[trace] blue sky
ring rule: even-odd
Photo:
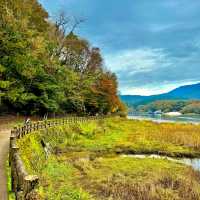
[[[191,1],[187,0],[56,0],[39,0],[52,16],[59,10],[63,10],[72,15],[86,18],[86,22],[80,26],[77,32],[80,36],[88,39],[92,45],[100,47],[104,58],[106,67],[117,74],[119,82],[119,89],[122,94],[134,94],[147,95],[163,93],[182,85],[200,82],[200,0],[194,0]]]

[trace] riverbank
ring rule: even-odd
[[[187,114],[176,116],[170,116],[162,114],[155,114],[143,113],[137,112],[135,113],[131,113],[128,117],[129,119],[140,120],[147,120],[159,123],[169,123],[167,122],[174,123],[184,123],[189,124],[187,123],[196,124],[200,124],[200,115],[194,114]]]
[[[200,157],[200,125],[184,124],[178,124],[164,123],[160,124],[148,121],[144,121],[130,120],[119,118],[111,118],[97,123],[93,122],[87,125],[88,126],[81,127],[77,130],[74,131],[79,133],[76,137],[76,140],[72,140],[71,136],[64,136],[68,138],[63,143],[57,146],[57,151],[90,151],[104,154],[107,153],[132,154],[156,154],[174,157],[187,157],[189,158]],[[54,134],[58,131],[53,129]],[[80,133],[84,132],[84,134]]]
[[[60,126],[43,131],[33,133],[26,136],[17,143],[23,151],[20,152],[28,171],[39,176],[41,185],[38,190],[42,198],[53,199],[94,200],[110,199],[129,200],[147,200],[167,200],[171,199],[178,200],[200,200],[200,172],[196,171],[189,166],[171,160],[158,158],[157,159],[148,157],[143,159],[119,155],[127,151],[127,153],[150,152],[162,153],[174,157],[178,156],[183,157],[190,157],[199,156],[200,145],[200,126],[188,124],[169,124],[171,123],[160,124],[147,121],[127,120],[118,117],[67,126]],[[52,150],[50,156],[46,159],[45,152],[41,145],[41,140],[49,144]]]

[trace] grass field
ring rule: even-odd
[[[39,175],[41,184],[38,189],[40,194],[43,199],[54,200],[72,200],[103,200],[107,199],[112,200],[200,200],[200,173],[195,171],[191,168],[168,160],[147,158],[142,159],[123,157],[119,154],[132,153],[155,153],[172,156],[185,157],[194,157],[200,155],[200,126],[179,124],[158,124],[146,121],[136,121],[117,118],[112,118],[99,121],[62,127],[62,126],[28,135],[17,143],[23,150],[21,154],[27,168],[30,173]],[[41,144],[41,140],[43,140],[51,145],[52,153],[46,160],[44,151]]]
[[[177,157],[200,157],[200,126],[187,124],[173,124],[171,123],[159,124],[147,121],[137,121],[115,118],[84,124],[78,126],[64,127],[59,127],[53,128],[43,134],[43,137],[45,141],[50,143],[53,148],[57,148],[58,151],[88,151],[98,153],[113,153],[117,152],[126,153],[155,153]]]

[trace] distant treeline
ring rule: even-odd
[[[180,101],[182,100],[159,100],[161,101],[156,101],[145,105],[133,106],[129,105],[129,108],[136,111],[143,112],[153,112],[159,110],[160,110],[163,112],[171,112],[175,111],[180,112],[184,114],[194,113],[195,114],[200,114],[200,101],[191,100],[185,101],[187,100]]]
[[[74,34],[76,28],[83,20],[68,16],[62,13],[50,21],[48,14],[38,2],[37,0],[0,0],[0,112],[12,111],[24,114],[64,113],[94,114],[99,113],[103,114],[120,112],[126,110],[123,104],[119,99],[117,94],[118,86],[117,79],[115,74],[105,69],[103,60],[99,48],[91,47],[88,41]]]

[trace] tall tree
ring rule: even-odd
[[[72,23],[65,15],[60,15],[58,19],[55,23],[47,19],[49,15],[36,0],[0,0],[0,108],[7,107],[13,111],[29,114],[59,113],[72,112],[83,114],[88,114],[116,112],[122,108],[122,104],[117,95],[117,83],[116,76],[108,71],[104,70],[103,61],[100,51],[100,49],[91,47],[88,41],[77,36],[73,32],[82,21],[75,18]],[[66,36],[66,29],[71,22],[71,31]]]

